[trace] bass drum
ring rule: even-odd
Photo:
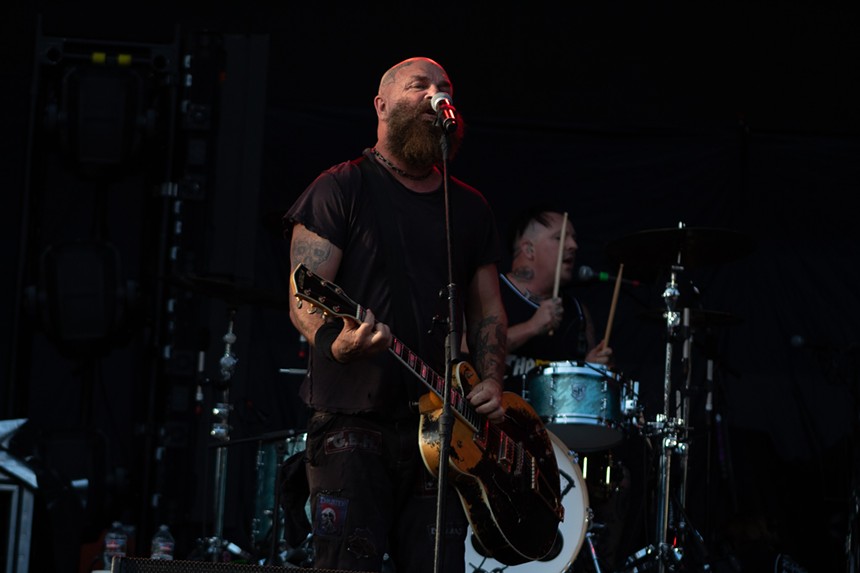
[[[568,447],[553,432],[548,432],[552,442],[560,477],[560,489],[564,511],[564,520],[560,523],[556,540],[550,553],[541,560],[533,561],[514,566],[507,566],[480,553],[474,544],[471,526],[468,530],[466,542],[465,560],[467,573],[493,573],[497,572],[514,573],[563,573],[569,571],[583,544],[590,521],[589,499],[587,489],[579,465],[575,463]]]

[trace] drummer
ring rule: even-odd
[[[509,323],[507,338],[507,390],[520,392],[522,386],[515,386],[536,366],[544,362],[570,360],[602,364],[611,367],[613,360],[613,350],[602,340],[597,343],[594,325],[587,307],[563,288],[571,283],[577,249],[576,232],[565,211],[549,205],[536,205],[521,212],[511,227],[512,264],[509,272],[500,274],[500,288]]]
[[[577,248],[576,232],[565,211],[545,204],[522,211],[511,227],[512,264],[510,272],[500,274],[500,291],[508,317],[506,390],[523,393],[528,373],[537,366],[560,361],[583,361],[613,368],[613,350],[602,341],[596,342],[595,328],[588,308],[565,288],[571,284]],[[601,534],[596,540],[596,552],[602,562],[613,570],[620,566],[623,555],[622,538],[630,510],[629,473],[624,469],[616,492],[608,498],[592,490],[592,483],[587,483],[594,521],[602,525]],[[560,241],[564,249],[559,257]],[[601,492],[607,484],[599,483]]]

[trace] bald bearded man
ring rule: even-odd
[[[449,282],[446,240],[441,138],[444,133],[430,102],[437,93],[454,93],[447,71],[430,58],[416,57],[399,62],[384,73],[373,102],[378,120],[376,144],[357,158],[328,168],[307,188],[284,216],[290,231],[290,268],[303,264],[322,279],[333,281],[368,311],[362,320],[327,317],[292,308],[291,322],[311,343],[309,369],[299,393],[309,409],[305,460],[311,501],[315,568],[381,571],[387,554],[396,572],[430,572],[435,566],[436,479],[425,469],[418,443],[420,417],[416,405],[426,388],[389,353],[393,333],[438,373],[444,373],[446,328],[437,318],[446,315],[447,300],[439,297]],[[485,198],[473,188],[451,176],[449,188],[450,209],[461,224],[453,226],[453,279],[459,288],[471,360],[480,378],[466,396],[473,408],[493,423],[503,420],[502,386],[505,354],[506,318],[499,291],[497,264],[501,251],[494,219]],[[442,572],[464,571],[464,542],[468,524],[454,488],[446,494]],[[448,136],[448,159],[453,159],[463,135],[463,119],[456,115],[458,129]]]

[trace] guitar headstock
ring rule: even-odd
[[[300,305],[304,301],[308,302],[315,308],[331,316],[348,317],[361,321],[363,310],[360,306],[349,298],[339,286],[320,277],[311,271],[303,264],[299,264],[292,273],[291,280],[296,299]]]

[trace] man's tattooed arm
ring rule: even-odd
[[[341,250],[330,242],[309,230],[301,224],[296,224],[292,232],[290,255],[291,270],[293,270],[301,263],[306,265],[310,270],[326,280],[334,281],[339,267],[342,256]],[[323,315],[318,312],[313,312],[313,307],[305,302],[300,309],[296,301],[290,305],[290,318],[295,327],[312,343],[315,339],[316,332],[325,321]],[[295,297],[294,286],[290,284],[290,296]]]

